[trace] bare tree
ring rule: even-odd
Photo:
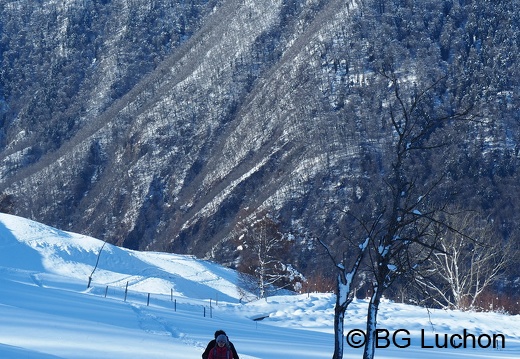
[[[255,279],[256,290],[253,291],[257,293],[259,298],[265,298],[271,288],[275,287],[280,288],[291,286],[298,279],[299,274],[294,272],[292,266],[283,262],[282,259],[289,250],[292,242],[289,238],[281,233],[276,222],[266,213],[261,213],[256,216],[252,222],[248,222],[239,233],[238,241],[241,254],[239,261],[238,270],[246,274],[247,282],[251,288],[251,278]]]
[[[434,294],[432,298],[437,304],[443,307],[455,308],[461,310],[474,309],[480,295],[491,285],[503,276],[505,268],[510,264],[517,254],[512,245],[512,240],[506,242],[502,240],[493,228],[492,223],[486,218],[482,218],[478,213],[465,211],[460,213],[454,220],[454,226],[458,228],[460,232],[444,230],[438,244],[441,250],[430,257],[430,269],[432,274],[425,278],[420,278],[420,283]],[[468,236],[473,239],[468,241]]]
[[[333,359],[339,359],[343,358],[344,346],[344,320],[346,311],[354,298],[355,288],[354,288],[358,273],[368,248],[369,241],[370,237],[368,237],[358,247],[357,255],[353,256],[348,251],[344,251],[340,260],[336,259],[329,246],[321,240],[317,239],[325,249],[329,257],[332,261],[337,271],[335,292],[336,298],[334,316],[334,332],[335,334]]]
[[[444,198],[438,192],[443,191],[447,182],[445,164],[438,163],[434,171],[428,163],[431,154],[441,149],[446,152],[449,148],[450,141],[445,139],[452,128],[456,127],[458,123],[466,123],[472,119],[472,104],[465,105],[445,111],[433,110],[436,95],[443,91],[443,76],[420,90],[397,71],[382,69],[379,74],[386,85],[385,90],[380,93],[382,101],[386,102],[386,109],[382,113],[389,123],[392,136],[387,153],[390,166],[384,179],[383,199],[373,216],[365,222],[365,228],[370,228],[369,237],[368,269],[372,276],[371,293],[367,317],[366,341],[363,358],[370,359],[374,358],[377,318],[381,299],[397,278],[423,267],[430,257],[442,249],[439,245],[441,230],[456,230],[446,218],[444,209],[448,202],[448,198],[438,202],[437,198]]]
[[[333,359],[341,359],[343,354],[343,326],[344,314],[353,297],[354,284],[364,275],[371,293],[367,315],[366,336],[363,359],[374,359],[375,351],[378,312],[382,298],[398,279],[425,268],[431,256],[443,250],[439,244],[442,233],[457,230],[448,219],[445,208],[453,199],[450,192],[453,184],[448,169],[459,138],[471,126],[487,125],[477,120],[474,109],[478,107],[479,92],[476,86],[463,84],[459,89],[452,83],[457,70],[451,68],[444,71],[430,72],[411,62],[406,51],[391,42],[374,48],[384,48],[386,52],[375,54],[364,84],[351,88],[348,104],[349,121],[355,121],[366,133],[366,144],[360,156],[364,172],[362,177],[367,183],[359,182],[360,194],[355,195],[342,212],[352,219],[350,225],[356,224],[361,229],[350,233],[348,255],[337,260],[335,254],[348,253],[329,244],[323,243],[338,272],[337,281],[335,317],[335,348]]]

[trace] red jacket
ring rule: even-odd
[[[231,350],[226,346],[222,347],[217,346],[216,347],[210,350],[209,354],[208,359],[233,359],[233,354]]]

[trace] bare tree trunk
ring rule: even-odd
[[[347,308],[354,298],[353,293],[353,284],[360,266],[366,253],[368,246],[368,239],[359,246],[359,253],[349,272],[345,267],[343,263],[335,263],[336,267],[339,271],[337,278],[336,297],[334,320],[334,330],[335,338],[333,358],[331,359],[343,359],[344,343],[344,319]],[[324,243],[320,241],[333,261],[335,261],[328,248]]]
[[[382,294],[378,287],[375,287],[369,303],[367,319],[366,342],[364,348],[363,359],[373,359],[375,354],[376,335],[377,323],[377,316],[381,298]]]
[[[334,319],[334,325],[335,343],[334,350],[333,359],[343,359],[344,343],[344,321],[345,313],[349,303],[343,302],[340,295],[336,295],[336,299]],[[337,292],[340,293],[342,292],[342,285],[340,275],[338,275]]]

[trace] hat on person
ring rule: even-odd
[[[216,338],[216,342],[219,343],[227,343],[227,339],[226,335],[222,334],[221,334]]]
[[[227,336],[225,332],[226,331],[219,329],[221,330],[217,330],[214,334],[214,338],[216,339],[219,335],[225,335]]]

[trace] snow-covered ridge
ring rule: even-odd
[[[92,286],[126,287],[127,281],[129,290],[169,295],[173,294],[177,296],[198,296],[202,299],[215,297],[216,292],[220,293],[219,297],[228,301],[237,302],[240,296],[236,288],[236,272],[190,256],[150,252],[138,252],[114,246],[97,239],[87,236],[59,230],[33,221],[10,215],[0,214],[0,243],[5,249],[0,254],[0,264],[9,263],[10,258],[16,258],[17,263],[21,258],[31,257],[34,259],[23,264],[28,269],[63,276],[80,281],[84,281],[86,286],[99,256],[99,262],[92,276]],[[181,287],[177,284],[188,280],[189,285]],[[198,294],[192,290],[196,282]]]
[[[240,303],[236,272],[191,256],[152,252],[138,252],[112,246],[92,237],[63,231],[15,216],[0,214],[0,335],[0,357],[4,359],[53,359],[62,358],[107,359],[168,358],[198,358],[216,329],[224,328],[237,348],[242,359],[331,358],[333,350],[333,327],[334,295],[315,293],[274,297],[248,303]],[[394,345],[376,350],[377,358],[520,358],[520,327],[518,317],[494,313],[475,313],[433,310],[402,304],[388,302],[383,304],[379,317],[379,327],[399,335],[400,345],[408,334],[411,340],[409,347],[403,348]],[[439,338],[461,334],[465,331],[474,335],[503,335],[506,348],[428,348]],[[365,327],[366,300],[353,301],[347,313],[345,335]],[[133,297],[125,301],[122,297],[104,295],[104,287],[124,289],[127,282],[132,293],[152,293],[154,300],[148,304]],[[361,358],[360,350],[346,346],[344,358]],[[93,270],[102,246],[98,266],[92,277],[92,288],[86,289],[87,281]],[[426,342],[421,346],[420,336],[424,333]],[[177,305],[169,298],[172,293]]]

